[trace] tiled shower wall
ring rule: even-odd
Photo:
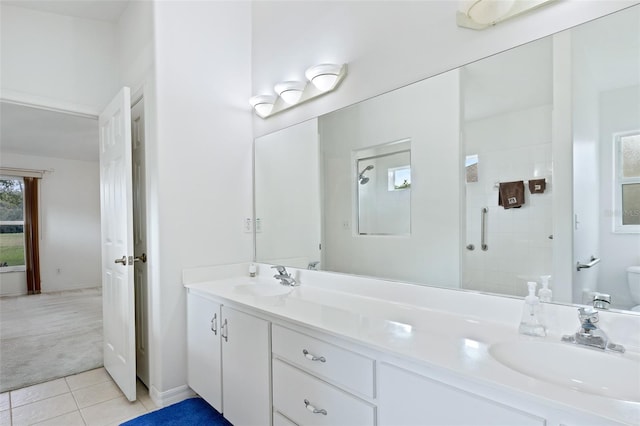
[[[467,155],[478,154],[478,182],[466,183],[466,208],[467,244],[474,244],[475,250],[466,250],[463,262],[463,288],[519,296],[526,295],[526,282],[530,280],[540,281],[540,275],[551,275],[552,263],[552,214],[551,193],[553,189],[552,172],[551,127],[551,106],[544,106],[511,113],[498,115],[465,123],[465,142]],[[498,182],[525,180],[525,204],[520,208],[506,209],[498,205]],[[548,186],[543,194],[530,194],[526,180],[545,177]],[[489,250],[481,251],[481,209],[488,208],[486,220],[486,243]]]

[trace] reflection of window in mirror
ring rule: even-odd
[[[355,187],[356,191],[357,231],[358,235],[410,235],[410,222],[411,214],[410,209],[411,169],[410,140],[406,139],[354,151],[354,156],[356,171]]]
[[[465,159],[465,173],[466,177],[465,181],[468,183],[473,182],[478,182],[478,154],[472,155],[467,155]]]
[[[388,179],[388,191],[392,191],[403,190],[409,189],[411,185],[411,169],[409,165],[405,165],[405,166],[390,168],[387,169]]]
[[[614,177],[615,181],[614,202],[614,228],[616,232],[627,233],[640,233],[640,131],[630,133],[614,135],[615,152],[614,159]]]

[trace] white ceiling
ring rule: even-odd
[[[97,119],[88,118],[75,115],[18,105],[4,102],[0,102],[0,151],[20,154],[88,161],[98,161],[98,143],[99,137]]]
[[[116,21],[120,16],[128,4],[129,0],[2,0],[3,4],[7,4],[40,11],[88,19],[92,19],[110,22]]]

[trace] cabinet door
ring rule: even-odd
[[[221,305],[205,298],[188,292],[187,299],[187,343],[188,365],[188,385],[218,411],[222,412],[222,389],[220,331]]]
[[[263,426],[271,424],[270,382],[270,323],[266,321],[238,311],[223,305],[222,310],[222,327],[223,383],[224,415],[233,425],[252,426]]]
[[[520,426],[533,425],[544,426],[546,420],[518,410],[430,379],[423,376],[385,364],[381,364],[378,369],[379,409],[378,426],[389,425],[417,426],[436,425],[491,425]]]

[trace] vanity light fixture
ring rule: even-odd
[[[456,16],[457,26],[479,30],[487,28],[503,21],[522,14],[549,3],[556,0],[461,0],[459,4],[459,9]]]
[[[265,117],[269,115],[272,111],[274,107],[277,98],[273,95],[258,95],[250,98],[250,104],[252,107],[260,117]]]
[[[336,89],[345,77],[347,72],[347,64],[335,64],[323,63],[311,67],[306,70],[305,75],[308,81],[286,81],[279,83],[274,86],[274,90],[277,96],[271,95],[261,95],[250,97],[250,103],[259,117],[265,118],[328,93]]]
[[[343,66],[336,64],[319,64],[311,67],[306,70],[305,75],[308,80],[319,90],[323,92],[330,90],[336,85],[340,76]]]

